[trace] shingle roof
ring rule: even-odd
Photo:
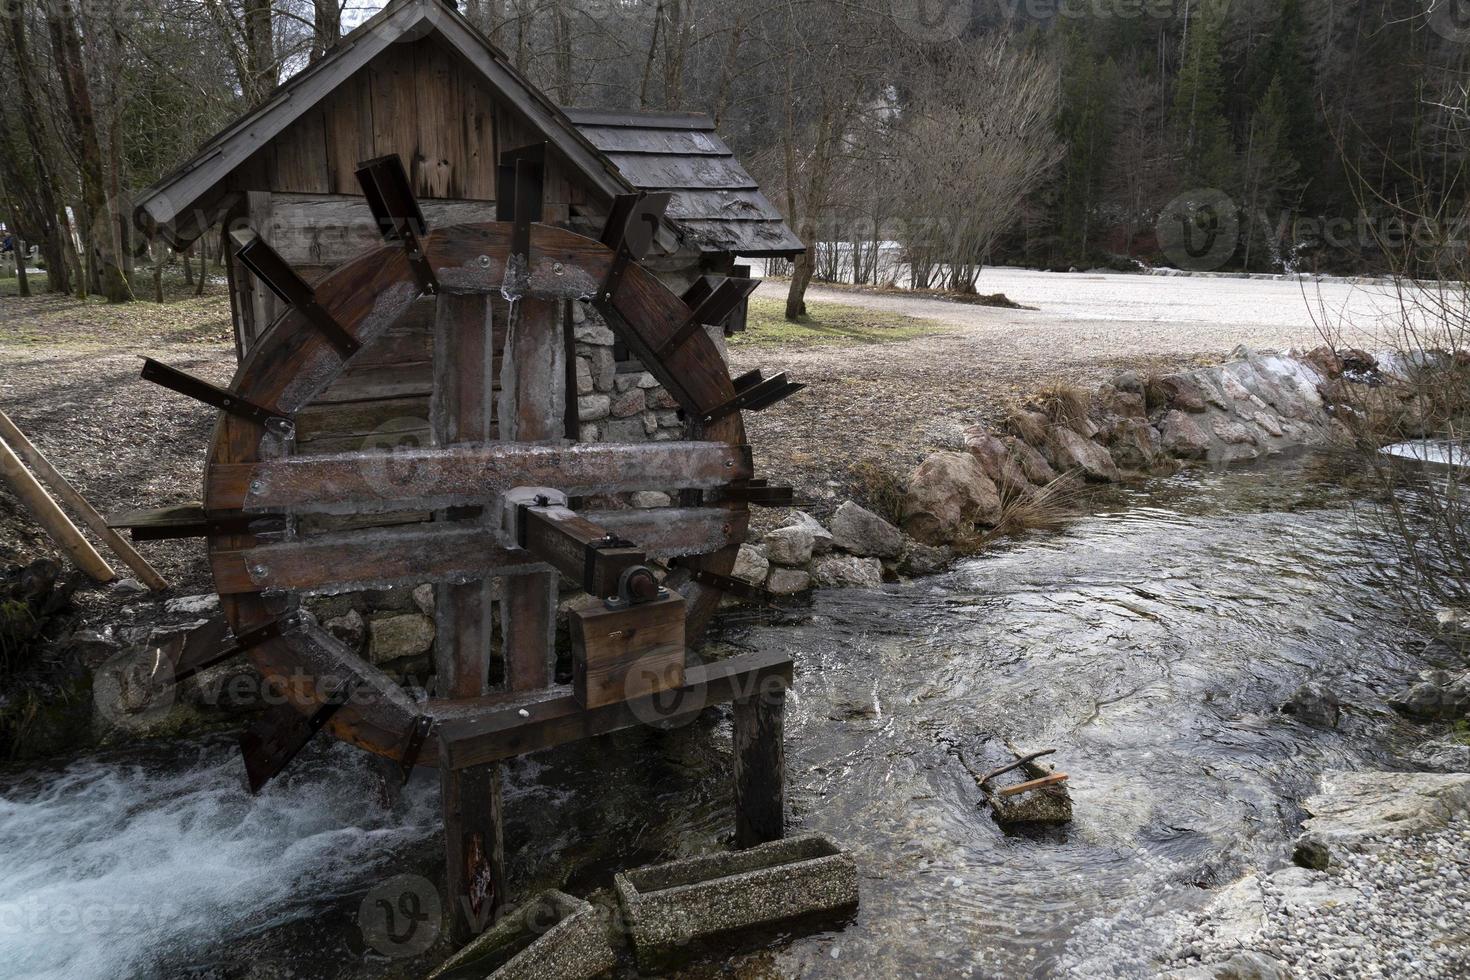
[[[526,80],[447,0],[390,0],[383,10],[348,34],[319,61],[283,83],[263,105],[239,118],[205,144],[187,163],[139,194],[135,221],[146,231],[157,229],[166,233],[189,212],[203,207],[232,172],[381,52],[402,39],[436,35],[465,59],[501,97],[507,99],[532,127],[544,134],[593,187],[610,198],[629,189],[612,166],[581,136],[553,102]]]
[[[710,117],[697,113],[664,113],[571,109],[564,110],[578,130],[614,164],[626,182],[641,190],[666,190],[674,192],[667,214],[688,243],[704,251],[730,252],[750,256],[791,255],[804,250],[804,246],[717,133]]]

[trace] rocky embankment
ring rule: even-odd
[[[1174,947],[1164,955],[1161,967],[1177,980],[1283,980],[1287,978],[1392,977],[1454,978],[1470,975],[1470,827],[1470,775],[1384,772],[1334,772],[1323,775],[1322,791],[1304,804],[1309,815],[1291,863],[1268,873],[1251,874],[1225,889],[1201,912],[1183,922]]]
[[[1009,414],[998,429],[974,424],[963,431],[963,446],[931,453],[904,480],[901,501],[891,521],[850,501],[838,508],[826,529],[808,514],[798,513],[782,528],[743,548],[736,576],[784,595],[819,586],[877,587],[884,579],[933,573],[956,554],[1011,523],[1025,524],[1024,511],[1045,510],[1074,488],[1172,472],[1185,465],[1229,466],[1319,445],[1348,432],[1340,417],[1368,405],[1377,417],[1391,417],[1395,431],[1413,433],[1413,419],[1422,414],[1416,374],[1454,362],[1450,358],[1378,359],[1359,351],[1282,354],[1238,348],[1224,364],[1150,378],[1126,371],[1094,392],[1056,388],[1041,392]]]

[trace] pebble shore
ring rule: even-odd
[[[1207,916],[1190,923],[1163,964],[1164,970],[1178,977],[1345,978],[1367,977],[1464,978],[1470,973],[1470,817],[1461,815],[1439,831],[1407,838],[1371,838],[1360,851],[1335,852],[1332,866],[1324,873],[1291,866],[1259,879],[1261,929],[1255,935],[1242,935],[1240,917]]]

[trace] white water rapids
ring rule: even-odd
[[[89,760],[0,790],[0,977],[76,979],[150,976],[160,959],[202,952],[229,936],[299,913],[302,902],[363,881],[376,864],[387,867],[396,848],[434,833],[433,793],[416,792],[394,811],[382,807],[358,752],[332,744],[335,766],[312,765],[309,778],[280,780],[253,800],[246,791],[239,754],[217,743],[183,747],[195,756],[158,766]]]

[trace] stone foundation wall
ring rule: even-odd
[[[679,415],[677,403],[649,372],[636,370],[636,362],[618,363],[614,352],[615,336],[598,313],[580,302],[573,305],[577,357],[575,394],[580,424],[580,440],[584,442],[634,442],[675,440],[683,438],[684,424]]]

